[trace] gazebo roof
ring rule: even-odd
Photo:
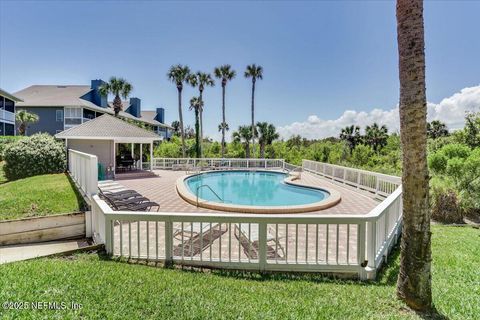
[[[152,132],[107,114],[101,116],[83,123],[84,124],[79,125],[56,134],[55,137],[60,139],[93,140],[112,140],[118,143],[149,143],[158,140],[162,140],[162,137]]]

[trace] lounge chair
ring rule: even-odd
[[[259,253],[259,231],[258,224],[250,224],[250,229],[248,223],[239,223],[235,225],[235,235],[244,249],[244,253],[251,259],[258,259]],[[267,259],[284,259],[285,255],[284,250],[280,243],[278,241],[281,237],[275,237],[267,227],[267,237],[266,241],[267,245]]]
[[[190,223],[184,224],[183,229],[182,229],[181,225],[176,228],[173,235],[175,239],[179,240],[182,242],[174,248],[174,256],[182,256],[182,250],[183,252],[183,256],[195,256],[210,246],[210,244],[223,235],[228,229],[220,223],[197,223]]]
[[[100,190],[100,197],[106,201],[114,210],[141,211],[150,211],[152,208],[157,207],[157,213],[161,206],[157,203],[151,201],[137,192],[132,190],[127,190],[127,192],[117,192],[111,193]]]
[[[107,196],[113,198],[120,199],[118,200],[131,198],[138,197],[143,197],[141,194],[133,190],[128,190],[113,192],[108,191],[104,191],[100,189],[100,195],[103,196]]]
[[[150,211],[152,208],[157,207],[157,213],[161,207],[158,203],[151,201],[147,201],[150,199],[145,198],[141,199],[135,198],[130,200],[135,200],[133,201],[118,200],[110,199],[106,198],[108,203],[114,210],[118,211],[122,210],[129,211]]]

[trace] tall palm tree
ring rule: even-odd
[[[423,7],[423,0],[397,0],[396,10],[397,24],[397,37],[399,57],[400,99],[399,105],[401,142],[403,155],[402,187],[403,191],[403,226],[402,231],[400,269],[397,285],[397,294],[402,299],[413,309],[424,311],[431,309],[432,304],[431,287],[431,244],[429,198],[429,176],[427,164],[427,123],[426,119],[427,111],[426,103]]]
[[[173,129],[173,135],[177,135],[178,136],[180,132],[180,122],[176,120],[172,122],[171,125]]]
[[[190,101],[190,110],[194,110],[195,114],[195,145],[196,157],[199,158],[201,157],[201,147],[200,132],[200,128],[199,113],[203,106],[203,101],[198,97],[192,97]]]
[[[232,136],[233,137],[233,141],[237,143],[242,143],[244,147],[247,160],[249,157],[250,159],[250,142],[253,138],[255,133],[255,128],[252,132],[252,130],[250,126],[240,126],[237,131],[234,132]]]
[[[27,130],[28,124],[38,122],[40,117],[36,114],[27,112],[26,110],[19,110],[15,115],[15,119],[18,123],[19,124],[18,129],[20,135],[25,136]]]
[[[273,124],[269,124],[266,122],[257,122],[257,127],[260,149],[260,156],[261,158],[265,158],[265,149],[267,145],[271,145],[273,141],[279,138],[279,134],[276,132],[276,128]]]
[[[221,122],[222,140],[221,147],[222,159],[225,155],[225,131],[228,126],[226,122],[225,113],[225,91],[227,82],[232,80],[236,76],[236,72],[232,69],[230,65],[226,64],[219,67],[217,67],[213,70],[216,78],[221,79],[222,91],[222,124]]]
[[[251,64],[246,67],[246,70],[244,74],[245,78],[251,78],[252,80],[252,85],[251,108],[251,119],[252,137],[253,135],[252,142],[252,151],[254,158],[255,156],[255,137],[254,132],[255,128],[254,113],[254,102],[255,88],[256,80],[258,79],[262,80],[263,78],[263,68],[262,66],[258,66],[255,64]]]
[[[167,78],[176,85],[178,93],[178,107],[180,127],[181,138],[182,146],[182,156],[185,157],[186,155],[185,138],[185,134],[183,121],[182,102],[182,96],[183,84],[189,82],[190,76],[190,69],[188,66],[184,66],[180,64],[172,66],[167,74]]]
[[[198,84],[199,94],[199,99],[203,102],[203,92],[206,86],[214,87],[215,83],[211,75],[211,74],[198,71],[196,74],[192,75],[189,82],[195,88]],[[202,102],[202,107],[200,110],[199,120],[200,124],[200,142],[202,145],[203,141],[203,116],[204,102],[203,104]],[[203,152],[203,147],[202,150]]]
[[[360,143],[361,139],[360,131],[360,127],[359,126],[351,125],[341,129],[340,138],[340,139],[346,141],[349,146],[350,152],[351,154],[354,148],[355,150],[356,145]]]
[[[127,99],[127,98],[133,89],[133,86],[124,79],[123,78],[111,77],[108,83],[104,83],[104,84],[100,86],[99,91],[101,95],[106,96],[110,94],[114,95],[113,106],[114,111],[117,118],[119,113],[123,108],[122,101],[120,97]]]
[[[387,143],[388,137],[388,128],[384,125],[380,126],[376,123],[372,123],[374,124],[370,126],[366,126],[364,139],[367,144],[371,145],[374,150],[374,151],[378,153]]]

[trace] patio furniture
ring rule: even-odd
[[[244,253],[251,259],[258,259],[259,253],[259,229],[258,224],[238,223],[235,226],[235,235],[244,249]],[[267,227],[267,259],[284,259],[285,255],[284,250],[280,243],[278,241],[281,237],[275,237]]]
[[[128,190],[124,188],[119,184],[115,182],[104,182],[99,188],[99,196],[104,200],[105,200],[110,207],[115,210],[138,211],[150,211],[152,208],[157,207],[157,213],[161,206],[156,202],[151,201],[136,191],[134,190]]]
[[[157,207],[157,213],[161,207],[158,203],[151,201],[147,198],[141,197],[143,198],[133,198],[129,200],[119,200],[106,197],[105,199],[108,204],[116,211],[124,210],[127,211],[151,211],[152,208]]]
[[[195,256],[210,246],[213,242],[224,234],[228,229],[220,223],[200,223],[190,223],[182,227],[178,226],[176,227],[173,235],[175,239],[179,240],[181,243],[174,247],[174,256],[182,256],[182,250],[183,252],[183,256]]]
[[[129,154],[121,154],[116,157],[116,163],[117,167],[116,169],[117,171],[121,171],[132,170],[132,168],[134,168],[135,161],[131,155]]]

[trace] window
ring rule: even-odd
[[[5,131],[4,131],[6,136],[14,136],[15,134],[15,128],[13,124],[11,124],[5,123]]]
[[[67,107],[69,108],[65,108],[64,112],[65,124],[65,129],[67,129],[73,127],[82,123],[82,108],[81,108]]]
[[[4,103],[4,108],[5,110],[13,113],[15,112],[14,101],[13,101],[9,99],[5,98]]]
[[[56,121],[59,122],[63,122],[64,119],[63,110],[56,110]]]

